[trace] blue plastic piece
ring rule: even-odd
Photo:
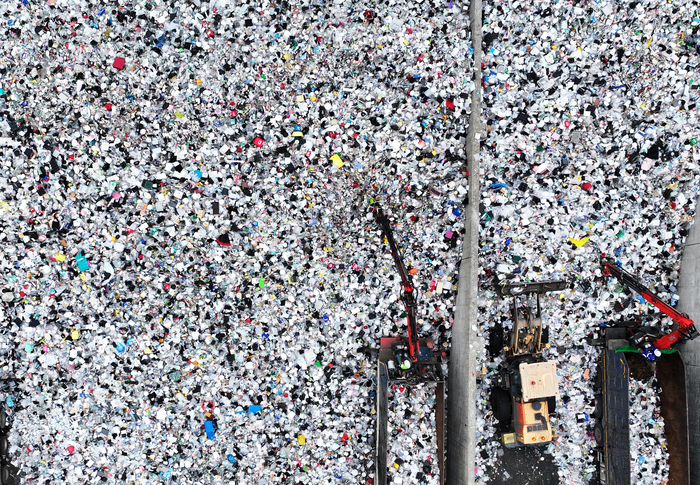
[[[12,398],[7,396],[6,401],[7,406],[12,407],[14,406],[14,402]]]
[[[232,464],[237,462],[237,461],[234,455],[230,454],[227,456],[227,460]]]
[[[248,409],[248,413],[251,414],[253,414],[261,412],[261,406],[259,405],[250,405]]]
[[[87,271],[90,267],[90,266],[86,258],[83,254],[80,254],[76,255],[76,261],[81,272],[82,271]]]
[[[205,421],[204,426],[206,435],[209,440],[211,440],[215,439],[215,426],[214,422],[210,421]]]
[[[122,343],[117,343],[115,347],[118,353],[124,353],[126,349],[126,346]]]
[[[656,361],[656,357],[653,351],[657,350],[655,346],[649,346],[641,351],[641,355],[648,361]]]

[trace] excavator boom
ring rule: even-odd
[[[679,312],[669,305],[658,298],[649,288],[644,285],[633,275],[623,269],[612,260],[606,258],[602,260],[603,266],[603,276],[613,276],[623,285],[637,292],[647,301],[656,307],[671,318],[680,328],[666,335],[662,336],[654,341],[654,346],[659,349],[669,349],[671,346],[684,340],[690,340],[695,338],[699,335],[695,327],[694,322],[688,315]]]
[[[391,250],[393,258],[401,279],[403,291],[403,300],[407,317],[409,353],[412,362],[416,363],[419,359],[420,354],[417,325],[417,305],[415,297],[413,284],[409,274],[405,267],[400,250],[393,236],[390,221],[381,208],[373,205],[373,210],[378,223],[382,229],[384,236],[387,240]]]

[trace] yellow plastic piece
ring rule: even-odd
[[[299,435],[298,438],[298,444],[300,445],[304,445],[306,442],[305,436],[303,435]]]
[[[589,238],[590,237],[585,237],[585,238],[578,240],[571,238],[569,238],[567,239],[579,248],[586,244],[588,242]]]
[[[71,332],[71,336],[73,340],[77,340],[79,338],[80,334],[80,333],[77,329],[73,329]]]
[[[502,436],[502,440],[504,444],[514,444],[515,442],[515,434],[513,433],[504,433]]]
[[[339,169],[340,168],[344,165],[342,160],[338,154],[336,153],[330,157],[330,159],[333,163],[335,168]]]

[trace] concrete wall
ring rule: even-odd
[[[479,180],[480,171],[477,157],[479,145],[478,135],[481,131],[481,46],[482,0],[472,0],[469,9],[471,36],[474,53],[473,79],[476,89],[471,96],[471,112],[467,142],[467,166],[469,173],[469,204],[465,209],[465,234],[459,276],[459,285],[453,330],[447,391],[447,485],[473,485],[475,480],[475,438],[476,378],[477,351],[483,348],[483,339],[476,336],[477,296],[478,278]]]
[[[700,391],[700,339],[696,339],[685,343],[679,347],[686,371],[686,383],[688,406],[689,457],[690,467],[690,485],[700,485]],[[691,228],[683,253],[680,280],[678,287],[680,298],[677,306],[679,310],[688,314],[696,323],[696,327],[700,327],[700,225],[696,222]]]

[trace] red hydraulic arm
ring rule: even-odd
[[[404,265],[400,250],[394,240],[390,222],[388,218],[380,207],[374,206],[372,207],[378,223],[381,227],[390,247],[395,264],[399,272],[402,281],[403,293],[403,300],[408,322],[408,337],[409,355],[413,363],[418,362],[420,353],[416,319],[417,309],[417,305],[414,293],[414,288],[409,274]]]
[[[625,286],[639,293],[644,299],[658,308],[665,314],[669,316],[679,327],[678,329],[660,337],[653,342],[654,346],[660,349],[668,349],[675,344],[685,340],[691,340],[695,338],[699,335],[694,325],[694,321],[687,315],[679,312],[666,303],[660,300],[650,289],[645,286],[635,277],[630,273],[624,270],[611,260],[607,258],[603,260],[603,276],[613,276]]]

